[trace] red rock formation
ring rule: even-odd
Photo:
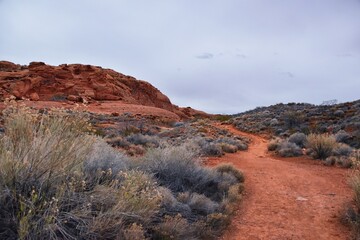
[[[35,101],[81,101],[85,102],[100,101],[120,101],[124,103],[154,107],[163,109],[173,112],[182,118],[189,118],[195,115],[206,116],[206,114],[199,111],[180,108],[172,104],[167,96],[163,94],[156,88],[147,82],[135,79],[134,77],[124,75],[110,69],[105,69],[96,66],[76,64],[64,64],[57,66],[51,66],[41,62],[31,62],[27,67],[4,61],[0,61],[0,101],[13,95],[18,99],[26,98]]]

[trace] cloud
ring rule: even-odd
[[[360,54],[359,40],[360,32],[359,1],[323,0],[312,1],[296,0],[291,1],[279,0],[275,1],[263,0],[246,1],[232,0],[215,1],[153,0],[122,1],[110,0],[100,2],[95,0],[59,1],[27,0],[0,0],[0,28],[4,34],[0,34],[0,50],[2,59],[26,65],[31,61],[42,61],[54,65],[65,63],[82,63],[103,66],[148,81],[162,91],[176,104],[182,106],[190,106],[210,112],[236,113],[251,108],[282,102],[303,102],[320,103],[325,99],[337,99],[341,101],[349,101],[359,98]]]
[[[290,78],[294,78],[296,76],[291,72],[281,72],[280,74],[284,76],[286,76]]]
[[[211,53],[204,53],[200,55],[195,56],[197,57],[195,58],[202,59],[211,59],[215,56]]]

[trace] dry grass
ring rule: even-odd
[[[333,151],[336,146],[336,141],[334,136],[327,134],[309,134],[307,138],[307,147],[313,151],[312,157],[316,159],[320,159],[324,160],[328,157],[331,156]]]
[[[269,142],[267,147],[268,151],[276,151],[279,147],[281,143],[281,139],[277,138],[275,139],[273,139]]]
[[[348,208],[346,213],[345,215],[346,219],[350,224],[352,228],[353,234],[354,239],[360,239],[360,213],[359,215],[360,207],[360,173],[357,171],[355,171],[353,176],[350,179],[350,184],[353,190],[354,196],[353,194],[354,207],[352,207]]]

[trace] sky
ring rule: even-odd
[[[260,106],[265,106],[283,102],[304,102],[320,104],[324,101],[334,99],[343,102],[360,99],[360,0],[176,0],[64,0],[60,1],[38,0],[0,0],[0,59],[22,64],[27,64],[32,61],[42,61],[48,64],[57,65],[64,63],[79,63],[95,65],[113,69],[120,72],[149,82],[170,98],[173,103],[180,106],[189,106],[211,113],[237,113]]]

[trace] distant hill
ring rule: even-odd
[[[350,134],[351,135],[350,144],[357,147],[360,147],[360,100],[355,101],[331,105],[315,105],[304,103],[300,103],[278,104],[267,107],[262,107],[234,115],[231,121],[238,129],[249,132],[256,133],[279,136],[288,136],[294,132],[315,133],[336,133],[342,130]]]

